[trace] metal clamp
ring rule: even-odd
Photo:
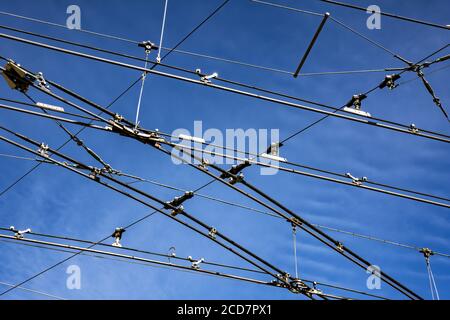
[[[358,178],[354,177],[351,173],[346,173],[346,176],[351,179],[352,179],[352,182],[357,185],[361,185],[364,183],[362,182],[367,182],[368,180],[368,178],[364,176],[365,177]]]
[[[49,91],[50,87],[46,81],[42,72],[38,72],[36,76],[37,85],[42,89]]]
[[[434,256],[434,253],[431,249],[427,248],[422,248],[418,251],[421,252],[423,254],[426,259],[429,259],[433,254]]]
[[[232,185],[234,185],[234,184],[242,182],[244,179],[244,175],[245,174],[241,173],[239,174],[234,177],[230,177],[229,179],[229,183]]]
[[[339,242],[336,244],[336,249],[341,252],[344,252],[344,247],[343,243]]]
[[[176,248],[174,247],[170,247],[168,253],[168,260],[170,264],[171,262],[171,258],[175,258],[176,256]]]
[[[144,41],[138,44],[138,46],[144,48],[146,53],[148,54],[154,49],[158,49],[158,48],[155,44],[150,41]]]
[[[113,233],[112,233],[111,237],[115,238],[115,242],[111,244],[113,245],[112,246],[118,247],[122,247],[122,246],[120,242],[121,239],[123,234],[126,230],[124,228],[120,227],[117,227]]]
[[[33,232],[32,231],[30,228],[23,230],[19,230],[17,229],[13,226],[12,225],[9,229],[13,232],[14,232],[14,237],[17,239],[22,239],[24,238],[24,234],[29,233]]]
[[[203,75],[201,69],[196,69],[196,75],[197,73],[200,77],[200,81],[206,84],[207,84],[211,83],[211,79],[214,79],[218,77],[219,76],[217,72],[215,72],[209,75]]]
[[[192,257],[193,256],[188,256],[188,259],[191,263],[191,268],[196,270],[200,269],[200,264],[205,261],[205,260],[206,259],[202,258],[198,260],[194,260]]]
[[[206,159],[202,159],[202,161],[198,166],[199,168],[205,170],[203,171],[208,171],[209,161]]]
[[[97,176],[100,175],[102,173],[102,169],[97,168],[93,168],[89,174],[89,177],[94,180],[97,181],[98,181],[101,179]]]
[[[395,88],[399,85],[394,82],[402,77],[398,74],[393,74],[391,75],[386,75],[384,80],[383,81],[379,86],[380,89],[382,89],[386,87],[390,90],[396,89]]]
[[[49,148],[48,144],[41,143],[41,144],[37,151],[41,156],[45,157],[49,157],[49,153],[48,152]]]
[[[212,227],[209,232],[208,235],[210,238],[215,239],[216,239],[217,232],[218,232],[216,228]]]
[[[409,128],[409,131],[415,134],[419,133],[419,129],[417,128],[415,124],[411,124]]]
[[[170,215],[175,216],[183,212],[184,211],[184,207],[182,205],[185,201],[190,199],[194,196],[194,192],[190,191],[186,191],[182,196],[176,197],[172,200],[171,201],[167,201],[165,205],[164,206],[165,209],[172,209],[172,214]],[[172,208],[175,207],[175,209]]]

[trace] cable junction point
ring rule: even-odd
[[[172,214],[170,215],[175,216],[183,212],[184,208],[182,204],[186,201],[194,197],[194,192],[190,191],[186,191],[182,196],[176,197],[172,200],[167,202],[166,203],[164,207],[166,209],[172,209]]]
[[[362,182],[367,182],[368,180],[368,178],[364,176],[365,177],[359,178],[355,177],[350,173],[346,173],[346,176],[351,179],[352,179],[352,182],[357,185],[361,185],[364,183]]]
[[[191,268],[196,270],[200,269],[200,264],[206,260],[203,258],[202,258],[198,260],[193,259],[192,256],[189,256],[188,259],[192,264],[191,263]]]
[[[386,75],[384,80],[380,83],[379,88],[382,89],[386,87],[391,90],[395,89],[395,88],[399,85],[394,82],[402,77],[401,76],[400,74],[393,74],[391,75]]]
[[[196,74],[200,76],[200,81],[206,84],[210,84],[212,79],[218,78],[219,76],[217,72],[215,72],[209,75],[203,75],[201,69],[196,69]]]
[[[17,239],[24,239],[24,235],[28,233],[30,233],[33,231],[29,228],[24,230],[19,230],[17,229],[13,226],[12,226],[8,229],[14,233],[14,237]]]
[[[121,245],[120,241],[122,238],[123,233],[127,231],[124,228],[120,227],[119,227],[115,229],[111,236],[111,237],[115,238],[115,242],[111,245],[117,247],[122,247],[122,243]]]
[[[347,112],[353,113],[362,116],[367,117],[371,117],[371,114],[362,110],[361,109],[361,104],[362,100],[366,99],[368,95],[364,94],[359,94],[357,95],[353,95],[350,101],[349,100],[343,109],[343,110]]]

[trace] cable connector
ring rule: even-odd
[[[224,179],[225,178],[231,177],[231,175],[236,175],[246,168],[251,166],[251,163],[247,160],[245,160],[245,161],[237,165],[233,165],[230,170],[221,174],[220,177],[220,178]]]
[[[146,53],[148,54],[154,49],[158,49],[158,46],[157,46],[153,43],[150,41],[142,41],[142,42],[138,44],[138,46],[144,48]]]
[[[419,129],[417,128],[415,124],[411,124],[409,128],[409,131],[415,134],[419,133]]]
[[[48,152],[49,148],[48,144],[41,143],[41,144],[37,151],[41,156],[45,157],[49,157],[49,153]]]
[[[115,242],[111,244],[113,245],[111,246],[118,247],[122,247],[120,241],[124,232],[126,232],[125,228],[119,227],[118,228],[117,227],[113,233],[112,233],[111,237],[115,238]]]
[[[200,76],[200,81],[206,84],[207,84],[211,83],[211,79],[217,78],[219,76],[217,72],[215,72],[209,75],[203,75],[201,69],[196,69],[196,74]]]
[[[176,248],[174,247],[170,247],[168,253],[168,260],[170,264],[171,262],[171,258],[175,258],[176,256]]]
[[[391,90],[395,89],[395,88],[399,85],[394,82],[402,77],[398,74],[393,74],[391,75],[386,75],[384,80],[380,83],[379,88],[382,89],[386,87]]]
[[[364,94],[359,94],[357,95],[353,95],[350,101],[349,100],[343,109],[343,110],[347,112],[353,113],[362,116],[367,117],[371,117],[371,114],[362,110],[361,109],[361,102],[368,97]]]
[[[339,242],[336,244],[336,249],[340,252],[344,252],[344,247],[343,243]]]
[[[89,173],[89,177],[94,180],[97,181],[101,180],[100,179],[99,176],[102,172],[102,170],[98,168],[92,168],[91,172]]]
[[[209,232],[208,235],[210,238],[215,239],[216,239],[216,237],[218,230],[216,228],[212,227]]]
[[[186,191],[182,196],[176,197],[172,200],[167,202],[166,203],[164,207],[166,209],[172,209],[172,211],[171,215],[174,216],[178,215],[184,211],[184,207],[182,205],[185,201],[190,199],[194,196],[194,192],[190,191]],[[175,207],[175,209],[171,208]]]
[[[433,254],[434,256],[434,252],[429,248],[422,248],[418,251],[422,253],[425,258],[426,259],[428,260]]]
[[[200,269],[200,264],[205,261],[205,260],[206,259],[202,258],[198,260],[195,260],[191,257],[193,256],[188,256],[188,258],[187,258],[191,263],[191,268],[196,270]]]
[[[14,237],[17,239],[24,239],[24,234],[30,233],[33,231],[29,228],[24,230],[19,230],[14,227],[15,226],[10,226],[10,231],[14,232]]]
[[[352,182],[357,185],[361,185],[364,183],[362,182],[367,182],[368,180],[368,178],[366,177],[357,178],[355,177],[350,173],[346,173],[346,176],[351,179],[352,179]]]
[[[29,86],[36,80],[35,76],[31,74],[20,66],[20,65],[11,60],[7,62],[4,68],[5,69],[2,74],[8,85],[11,89],[18,90],[24,93],[28,92]]]
[[[198,165],[199,168],[205,171],[208,171],[209,161],[206,159],[202,159],[202,162],[199,164]]]

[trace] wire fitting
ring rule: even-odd
[[[112,233],[111,237],[115,238],[115,242],[111,244],[113,245],[111,246],[118,247],[122,247],[120,241],[124,232],[126,232],[125,228],[119,227],[118,228],[117,227],[113,233]]]
[[[41,143],[41,144],[37,151],[41,156],[45,157],[49,157],[49,153],[48,152],[49,148],[48,144]]]
[[[344,247],[343,243],[339,242],[336,244],[336,248],[339,252],[343,253],[341,252],[344,252]]]
[[[100,181],[99,175],[102,173],[102,169],[96,168],[92,168],[92,169],[89,175],[90,178],[96,181]]]
[[[236,175],[246,168],[251,166],[251,163],[247,160],[245,160],[245,161],[237,165],[233,165],[228,171],[221,174],[220,177],[222,179],[231,177],[231,175]]]
[[[137,45],[145,49],[145,53],[148,54],[154,49],[158,49],[158,45],[157,47],[155,44],[150,41],[143,41]]]
[[[207,84],[211,83],[211,79],[214,79],[218,77],[219,76],[217,72],[215,72],[209,75],[203,75],[201,69],[196,69],[196,74],[200,76],[200,81],[204,83],[205,84]]]
[[[428,261],[431,256],[435,254],[434,253],[430,248],[422,248],[418,251],[421,252],[427,261]]]
[[[170,264],[171,262],[171,258],[175,258],[176,256],[176,248],[174,247],[170,247],[168,253],[168,260]]]
[[[402,77],[398,74],[393,74],[391,75],[386,75],[384,80],[380,83],[379,88],[382,89],[386,87],[390,90],[396,89],[395,88],[399,85],[394,82]]]
[[[18,64],[11,60],[9,60],[5,66],[2,74],[8,85],[11,89],[18,90],[24,93],[28,91],[30,85],[35,81],[36,77],[24,69]]]
[[[362,110],[361,109],[361,102],[368,97],[367,96],[366,94],[359,94],[357,95],[353,95],[350,101],[349,100],[343,109],[343,110],[347,112],[353,113],[362,116],[367,117],[371,117],[371,114]]]
[[[191,268],[196,270],[200,269],[200,264],[205,261],[205,260],[206,259],[202,258],[198,260],[194,260],[192,257],[193,256],[188,256],[188,259],[191,263]]]
[[[17,229],[13,226],[9,227],[10,231],[14,232],[14,237],[19,240],[22,239],[24,239],[24,234],[30,233],[33,231],[29,228],[24,230],[19,230]]]
[[[209,232],[208,235],[210,238],[215,239],[216,239],[216,237],[218,230],[216,228],[212,227]]]
[[[229,179],[229,183],[232,185],[239,183],[241,183],[244,179],[244,174],[242,173],[239,174],[234,176],[231,176]]]
[[[414,134],[415,134],[419,133],[419,129],[417,128],[415,124],[411,124],[409,128],[409,131],[413,133]]]
[[[358,178],[354,177],[351,173],[346,173],[346,176],[351,179],[353,183],[359,186],[363,184],[363,182],[367,182],[368,180],[368,178],[364,176],[365,177]]]
[[[172,209],[172,214],[170,215],[175,216],[183,212],[184,211],[184,207],[182,205],[184,202],[190,199],[194,196],[194,192],[190,191],[186,191],[182,196],[176,197],[172,200],[167,202],[164,206],[165,209]]]

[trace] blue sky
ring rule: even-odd
[[[450,192],[449,151],[446,144],[336,119],[329,119],[287,142],[281,154],[292,161],[342,173],[348,172],[382,182],[447,197]],[[258,168],[248,168],[245,173],[250,181],[311,222],[449,253],[448,235],[450,221],[447,209],[282,172],[274,176],[260,176]],[[37,232],[64,235],[97,241],[116,228],[125,225],[149,212],[145,207],[59,168],[43,166],[0,198],[0,227],[30,228]],[[26,287],[73,299],[303,299],[283,290],[164,269],[80,256],[27,283]],[[232,0],[222,11],[185,42],[180,49],[286,70],[295,69],[321,18],[238,0]],[[167,132],[180,128],[193,129],[194,120],[202,120],[204,128],[245,128],[280,129],[280,137],[285,137],[321,117],[316,114],[150,75],[147,79],[140,119],[142,126]],[[370,89],[384,79],[384,73],[300,77],[296,79],[283,74],[253,69],[174,53],[164,62],[190,69],[200,68],[206,72],[218,72],[220,76],[340,107],[353,95]],[[140,76],[139,72],[103,64],[0,39],[0,53],[105,106]],[[288,272],[294,273],[291,226],[280,220],[195,198],[184,206],[187,210]],[[209,181],[208,177],[185,166],[174,166],[170,159],[154,150],[124,138],[86,130],[80,137],[116,169],[190,190]],[[326,12],[409,60],[419,60],[449,42],[448,32],[383,17],[381,30],[367,30],[365,13],[311,1],[276,2],[303,9]],[[82,28],[132,39],[158,42],[164,1],[77,1],[82,11]],[[329,20],[302,71],[313,72],[403,67],[402,62]],[[123,241],[126,246],[162,252],[174,246],[179,256],[203,257],[207,260],[247,265],[220,248],[160,215],[155,215],[126,232]],[[364,101],[364,108],[375,116],[449,134],[448,123],[417,79],[390,91],[377,90]],[[430,294],[424,260],[420,253],[334,233],[330,234],[379,267],[427,299]],[[301,277],[366,290],[366,273],[300,231],[298,235],[299,268]],[[17,283],[64,258],[67,254],[1,242],[0,282]],[[214,0],[170,0],[164,42],[170,48],[222,2]],[[140,56],[143,50],[134,45],[2,16],[2,24]],[[49,120],[32,118],[1,110],[1,124],[56,147],[68,138]],[[448,25],[449,4],[444,1],[385,1],[376,1],[382,10]],[[40,1],[2,2],[0,10],[65,24],[67,7],[72,1]],[[0,191],[33,166],[33,162],[0,158]],[[431,261],[441,298],[450,298],[450,259],[434,256]],[[444,106],[450,105],[449,75],[447,68],[428,77]],[[134,120],[139,90],[136,86],[111,109]],[[257,206],[216,182],[202,192],[238,203]],[[82,290],[66,290],[66,270],[70,264],[79,265],[82,271]],[[169,200],[180,193],[142,184],[143,189],[162,199]],[[1,298],[34,299],[43,298],[32,293],[15,290]],[[25,100],[20,93],[10,90],[3,82],[0,86],[2,97]],[[64,151],[83,160],[90,160],[71,143]],[[396,298],[402,297],[384,285],[374,293]],[[0,153],[27,155],[1,143]],[[375,1],[352,1],[367,7]],[[32,90],[31,95],[39,101],[45,98]],[[413,74],[405,74],[401,81],[415,78]]]

